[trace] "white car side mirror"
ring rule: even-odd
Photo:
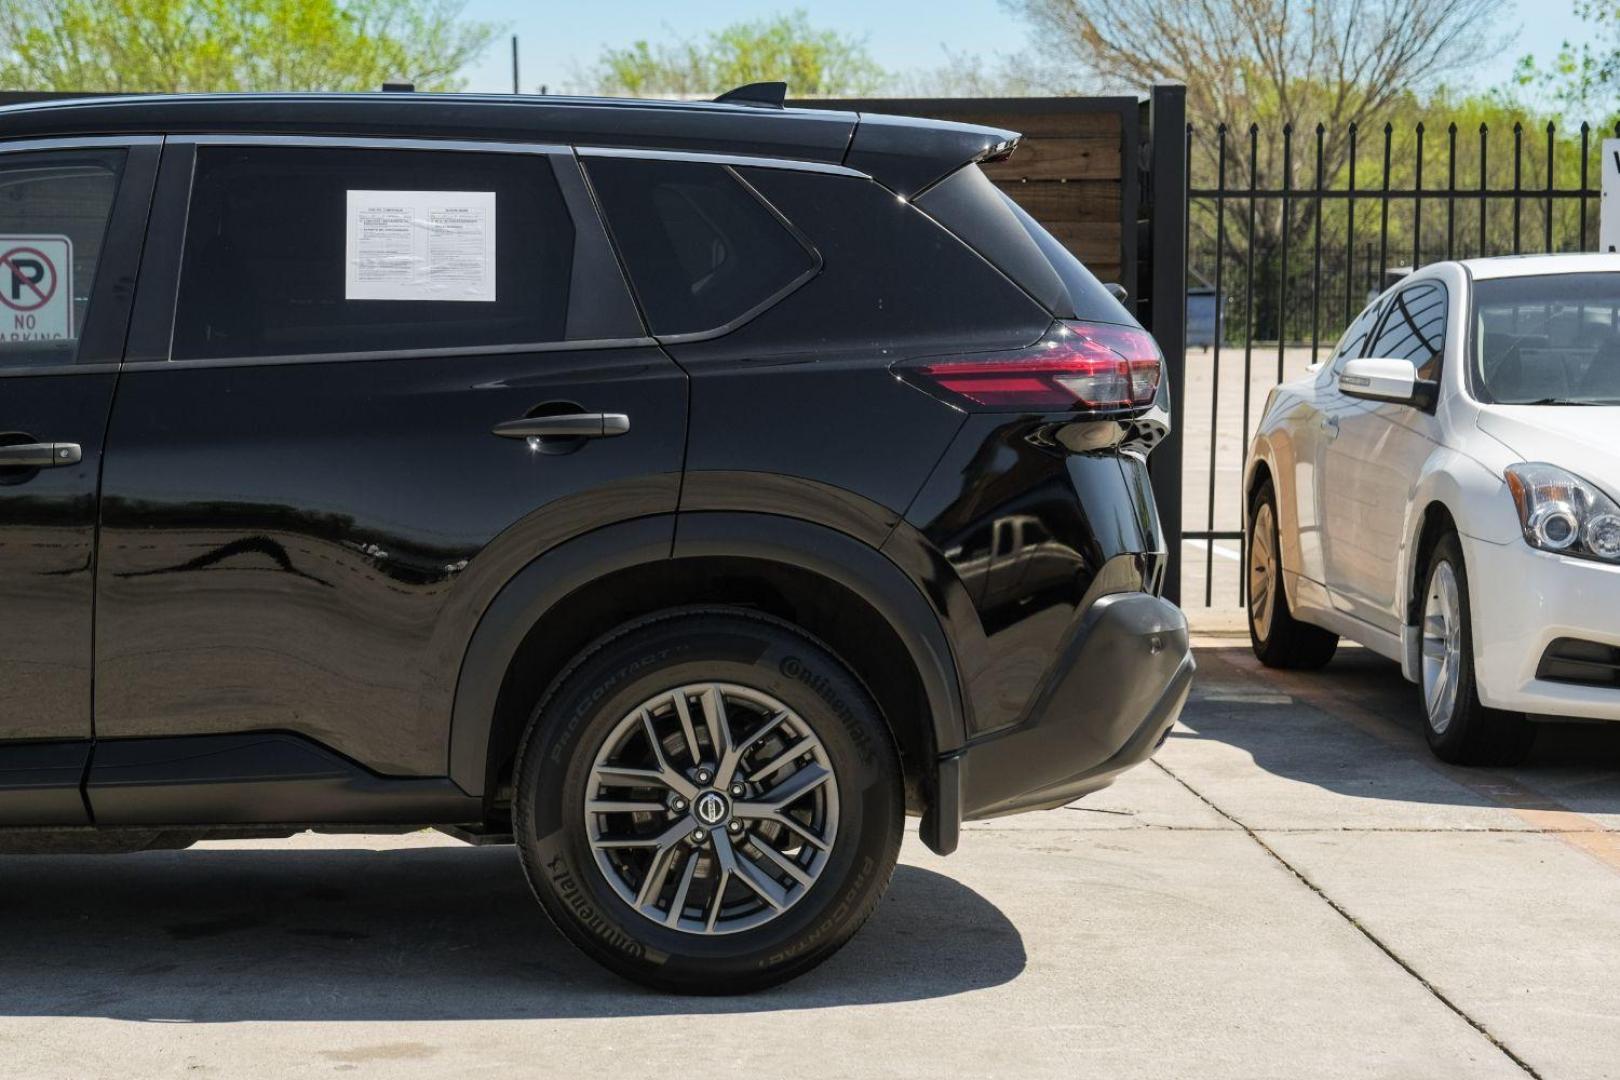
[[[1403,359],[1370,357],[1353,359],[1345,363],[1338,376],[1337,383],[1339,390],[1347,396],[1376,401],[1403,404],[1417,404],[1420,385],[1415,365],[1411,361]]]

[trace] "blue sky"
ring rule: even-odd
[[[888,69],[935,68],[945,63],[944,46],[958,52],[1011,53],[1026,47],[1026,28],[992,0],[823,0],[777,3],[742,0],[688,0],[673,4],[665,0],[572,0],[566,3],[538,3],[533,0],[467,0],[467,16],[504,24],[520,36],[524,90],[533,90],[543,81],[555,87],[569,75],[572,65],[588,66],[604,46],[621,46],[641,36],[654,41],[660,36],[694,37],[736,21],[767,16],[802,7],[810,11],[813,23],[864,36],[875,59]],[[1572,15],[1571,0],[1511,0],[1500,30],[1504,45],[1481,63],[1473,78],[1481,89],[1509,78],[1516,58],[1527,52],[1548,56],[1581,28]],[[469,90],[508,91],[511,87],[509,45],[503,40],[469,74]]]

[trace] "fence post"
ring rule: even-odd
[[[1186,118],[1186,87],[1178,84],[1156,84],[1152,89],[1149,106],[1150,250],[1151,270],[1148,324],[1165,358],[1171,417],[1171,434],[1150,456],[1150,475],[1168,550],[1164,595],[1173,602],[1180,604],[1182,559],[1183,430],[1186,342],[1186,252],[1189,173]]]

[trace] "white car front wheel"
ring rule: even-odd
[[[1467,574],[1459,540],[1453,533],[1441,539],[1427,561],[1426,584],[1422,602],[1422,648],[1421,681],[1428,744],[1437,756],[1451,763],[1474,765],[1508,765],[1523,761],[1533,744],[1536,728],[1524,715],[1488,708],[1480,702],[1475,681]]]

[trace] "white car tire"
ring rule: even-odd
[[[1426,738],[1436,756],[1449,763],[1478,766],[1519,764],[1530,753],[1537,727],[1525,715],[1486,707],[1479,699],[1476,682],[1467,573],[1459,540],[1450,533],[1440,540],[1423,566],[1425,587],[1419,607],[1422,641],[1419,686],[1424,709]]]
[[[1250,502],[1247,559],[1248,621],[1254,653],[1264,666],[1281,669],[1312,670],[1325,666],[1335,654],[1339,640],[1337,634],[1301,621],[1292,616],[1282,578],[1280,537],[1275,490],[1270,480],[1265,480],[1255,492]]]

